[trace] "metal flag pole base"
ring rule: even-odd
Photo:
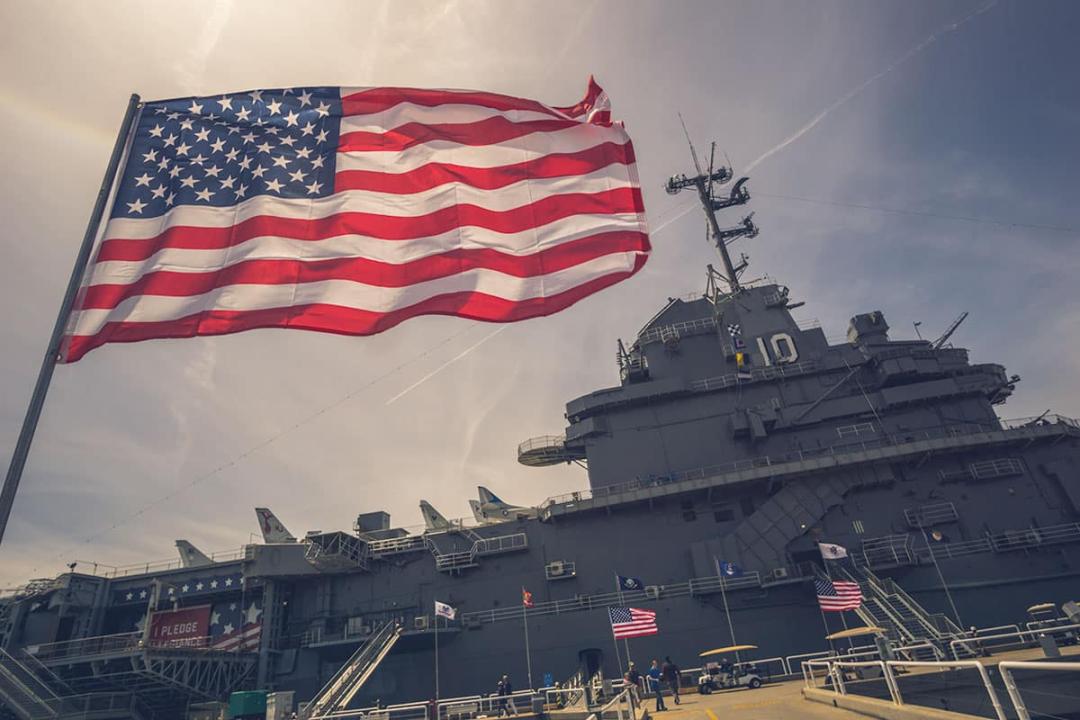
[[[133,94],[130,99],[79,251],[58,314],[10,463],[0,495],[0,542],[2,542],[6,527],[56,364],[58,360],[66,324],[82,281],[109,197],[140,103],[139,95]]]

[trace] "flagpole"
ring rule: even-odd
[[[531,657],[529,641],[529,637],[527,617],[527,607],[523,600],[522,607],[522,611],[525,640],[525,646],[527,665],[527,675],[530,690],[533,690],[533,685],[531,667]]]
[[[435,707],[434,709],[435,717],[428,720],[438,720],[439,710],[439,697],[440,693],[439,680],[439,650],[438,646],[439,626],[439,616],[437,611],[434,618],[435,624],[434,646],[435,662]]]
[[[615,572],[616,588],[619,599],[620,606],[625,605],[625,602],[620,581],[619,580],[619,576],[617,572]],[[624,646],[626,653],[628,670],[631,663],[631,656],[627,638],[624,638]],[[616,650],[617,648],[617,639],[616,641]]]
[[[831,585],[833,582],[829,561],[823,557],[823,562],[825,566],[826,573]],[[848,626],[846,622],[844,611],[840,609],[839,614],[844,630],[848,630]],[[849,649],[854,649],[853,639],[849,637],[848,639],[849,643]]]
[[[714,563],[716,567],[718,577],[720,581],[723,603],[731,640],[732,646],[737,645],[734,633],[733,625],[726,596],[726,585],[724,577],[721,571],[719,560],[714,556]],[[741,661],[737,650],[735,653],[737,663]]]
[[[132,93],[118,134],[69,280],[39,372],[0,494],[0,543],[3,538],[32,442],[59,355],[68,319],[82,281],[109,197],[140,103],[140,96]]]

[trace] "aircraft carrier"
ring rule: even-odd
[[[293,536],[267,508],[256,511],[264,541],[227,556],[209,557],[182,540],[177,563],[117,569],[79,566],[8,593],[0,606],[0,699],[17,718],[34,717],[34,707],[61,707],[67,698],[92,697],[126,708],[114,717],[179,719],[194,702],[222,700],[237,689],[293,690],[298,702],[323,697],[319,711],[433,697],[436,642],[442,696],[493,691],[498,676],[508,672],[519,688],[592,675],[620,676],[627,652],[638,662],[669,655],[686,668],[703,649],[739,642],[756,644],[761,658],[827,650],[823,620],[840,630],[838,614],[820,614],[813,582],[827,570],[860,583],[866,603],[849,621],[884,626],[895,645],[946,646],[963,628],[1015,622],[1031,604],[1075,600],[1080,564],[1080,423],[1057,415],[1006,421],[999,410],[1020,380],[999,364],[975,362],[951,341],[959,320],[937,339],[893,340],[883,311],[871,307],[852,316],[845,341],[830,343],[820,326],[796,322],[790,311],[803,304],[784,285],[746,278],[747,258],[732,260],[729,245],[758,231],[751,217],[725,229],[716,213],[749,200],[746,181],[712,166],[670,179],[667,190],[697,193],[719,254],[700,295],[668,300],[632,339],[618,340],[612,385],[567,402],[564,432],[524,441],[518,449],[518,461],[531,467],[576,462],[588,468],[589,486],[530,506],[513,506],[481,487],[472,522],[451,521],[423,502],[424,531],[402,530],[386,513],[364,509],[352,529]],[[655,610],[660,632],[650,637],[614,644],[606,610],[613,605]],[[847,547],[849,562],[825,568],[818,542]],[[435,627],[434,601],[455,607],[456,617]],[[619,588],[617,575],[641,580]],[[330,701],[319,689],[338,687]]]

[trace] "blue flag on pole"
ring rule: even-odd
[[[617,575],[618,581],[619,589],[624,591],[639,590],[644,589],[645,585],[642,579],[639,578]]]
[[[719,574],[728,579],[743,576],[743,570],[735,562],[719,561],[718,566]]]

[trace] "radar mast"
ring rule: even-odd
[[[746,216],[738,226],[721,229],[715,212],[726,208],[745,204],[751,197],[746,187],[747,177],[740,178],[725,196],[718,196],[716,190],[730,181],[733,176],[731,168],[722,165],[717,167],[715,163],[716,147],[715,141],[711,146],[708,171],[703,171],[680,113],[679,118],[688,142],[696,174],[692,177],[682,174],[672,176],[665,185],[666,193],[673,195],[690,188],[696,189],[707,219],[709,234],[720,255],[723,266],[723,271],[714,270],[710,265],[710,284],[715,277],[726,283],[729,294],[736,294],[741,288],[739,277],[748,264],[744,254],[737,265],[733,263],[727,246],[739,237],[754,238],[759,230],[753,222],[753,212]]]

